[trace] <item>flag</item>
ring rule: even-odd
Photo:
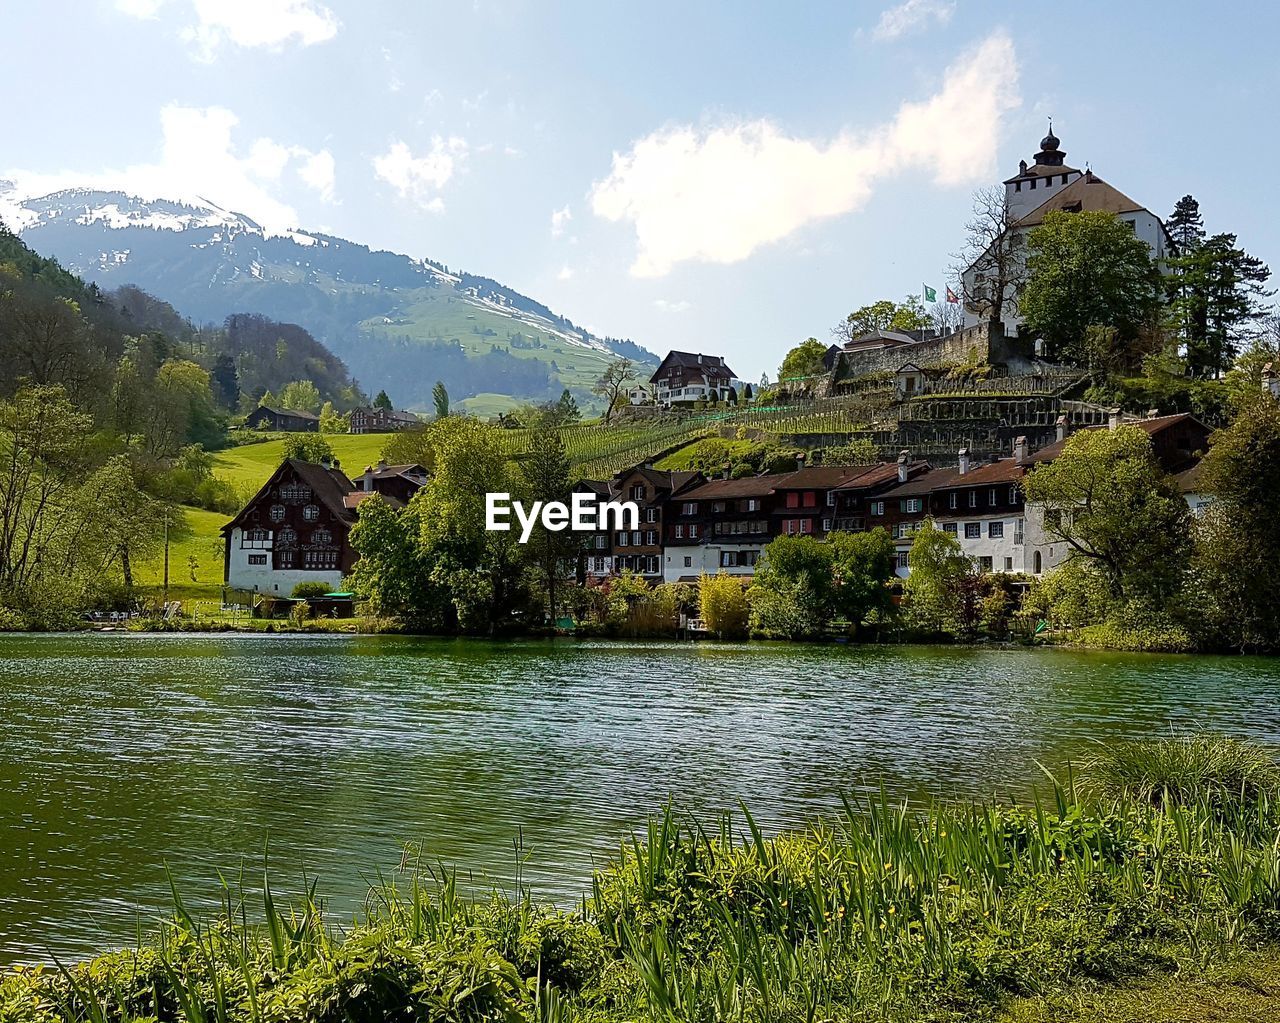
[[[949,303],[960,303],[960,298],[948,285],[946,288],[946,301]]]
[[[927,302],[936,302],[937,298],[936,294],[936,290],[926,284],[922,285],[923,289],[924,300]]]

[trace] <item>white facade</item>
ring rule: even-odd
[[[939,517],[936,521],[937,527],[956,537],[964,554],[983,570],[995,573],[1021,573],[1026,571],[1025,516],[1006,514],[986,517]]]
[[[659,380],[654,385],[656,403],[668,405],[675,403],[690,403],[701,400],[712,401],[729,401],[731,390],[742,395],[742,383],[735,379],[716,384],[704,381],[689,384],[678,388],[669,388],[665,380]]]
[[[333,590],[340,586],[343,576],[340,570],[323,571],[298,569],[276,570],[272,568],[273,534],[271,530],[256,529],[248,531],[255,537],[247,536],[245,530],[238,526],[232,529],[227,541],[227,585],[232,588],[262,593],[273,596],[290,596],[297,584],[305,582],[323,582]],[[258,538],[258,534],[265,534],[265,539]]]
[[[668,546],[664,548],[663,563],[663,582],[676,582],[685,577],[700,577],[704,574],[713,576],[720,572],[737,577],[751,578],[764,546],[760,543],[715,542],[701,545],[682,546]]]

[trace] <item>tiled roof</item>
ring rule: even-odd
[[[784,477],[785,481],[775,485],[775,489],[795,489],[810,488],[827,489],[840,486],[876,468],[876,463],[862,465],[832,465],[806,466]]]
[[[1190,421],[1202,426],[1191,413],[1178,413],[1137,420],[1123,420],[1120,425],[1138,427],[1154,437],[1169,428],[1184,422]],[[1062,453],[1067,440],[1061,440],[1035,451],[1029,458],[1029,462],[1034,463],[1051,461]],[[1082,428],[1081,432],[1088,430],[1107,429],[1107,426],[1090,426]]]
[[[949,488],[1016,482],[1025,476],[1028,466],[1012,458],[1004,458],[971,469],[964,474],[960,474],[957,468],[955,478],[943,485]]]
[[[900,485],[884,492],[882,496],[889,498],[923,496],[934,490],[950,485],[959,474],[958,467],[942,467],[928,470]]]
[[[1018,221],[1018,227],[1028,227],[1041,224],[1049,213],[1066,210],[1079,211],[1097,211],[1120,214],[1146,210],[1140,204],[1092,173],[1086,173],[1070,183]]]

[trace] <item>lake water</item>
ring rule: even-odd
[[[1155,657],[1026,650],[539,641],[497,643],[389,637],[101,635],[0,637],[0,962],[80,956],[129,941],[167,906],[166,864],[192,901],[216,894],[217,873],[246,869],[259,884],[265,848],[275,884],[294,889],[304,871],[319,878],[332,910],[351,913],[377,871],[395,871],[406,842],[421,842],[428,856],[510,884],[521,834],[534,895],[574,902],[593,869],[668,796],[703,814],[744,802],[773,829],[840,806],[840,796],[884,785],[893,795],[952,797],[1025,792],[1040,776],[1037,762],[1058,768],[1096,739],[1202,726],[1280,740],[1280,660]]]

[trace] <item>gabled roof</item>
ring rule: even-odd
[[[722,357],[697,353],[674,351],[668,353],[650,378],[650,383],[656,382],[669,368],[683,368],[698,371],[709,377],[729,379],[735,376]]]
[[[1116,215],[1147,210],[1143,206],[1091,172],[1077,178],[1019,220],[1016,227],[1029,227],[1041,224],[1049,213],[1061,211],[1098,211],[1111,213]]]
[[[667,490],[675,494],[695,480],[704,478],[700,472],[689,470],[659,470],[647,465],[639,465],[615,474],[613,485],[615,489],[620,488],[623,481],[634,476],[638,475],[659,490]]]
[[[1174,480],[1183,494],[1201,492],[1205,486],[1202,477],[1205,463],[1204,459],[1200,459],[1188,468],[1176,474]]]
[[[402,476],[414,482],[419,482],[418,477],[425,477],[429,474],[425,467],[417,463],[407,464],[366,466],[362,478],[365,474],[372,473],[374,479],[383,479],[398,476]]]
[[[906,482],[884,492],[882,496],[886,498],[913,497],[922,497],[937,489],[947,486],[959,475],[958,467],[943,467],[929,469]]]
[[[777,488],[779,482],[793,474],[773,474],[765,476],[752,476],[739,479],[711,480],[694,487],[681,495],[685,499],[698,501],[705,500],[768,496]]]
[[[405,503],[395,496],[374,491],[357,490],[344,495],[344,506],[349,509],[355,510],[366,500],[376,495],[393,508],[398,509],[405,507]]]
[[[1165,431],[1182,423],[1192,423],[1207,433],[1212,432],[1191,413],[1179,413],[1136,420],[1123,420],[1120,425],[1137,427],[1145,431],[1154,438]],[[1066,445],[1066,439],[1053,443],[1034,452],[1029,459],[1030,463],[1048,462],[1059,456]],[[1100,425],[1084,427],[1083,430],[1107,429],[1109,427]]]
[[[324,505],[340,521],[353,525],[356,519],[353,507],[348,506],[345,497],[356,489],[352,482],[340,469],[297,459],[285,459],[253,497],[236,516],[222,528],[223,534],[243,523],[247,512],[260,502],[288,469],[292,469],[300,480],[310,488],[316,501]]]
[[[880,487],[896,483],[898,478],[898,463],[879,463],[838,487],[839,491],[846,493]],[[913,475],[928,469],[928,463],[921,461],[908,464],[908,474]]]
[[[319,416],[305,411],[280,408],[265,405],[261,405],[257,408],[270,412],[275,415],[296,417],[304,420],[315,421],[319,422]]]
[[[875,464],[861,465],[831,465],[807,466],[787,475],[782,476],[774,486],[774,490],[812,489],[833,489],[851,481],[875,468]]]
[[[855,351],[872,347],[895,347],[918,343],[918,339],[906,333],[895,331],[878,329],[858,337],[846,343],[843,348],[844,351]]]
[[[1027,463],[1019,463],[1015,458],[1007,457],[970,469],[966,473],[960,474],[957,468],[955,477],[940,487],[946,489],[1017,482],[1025,476],[1028,468]]]

